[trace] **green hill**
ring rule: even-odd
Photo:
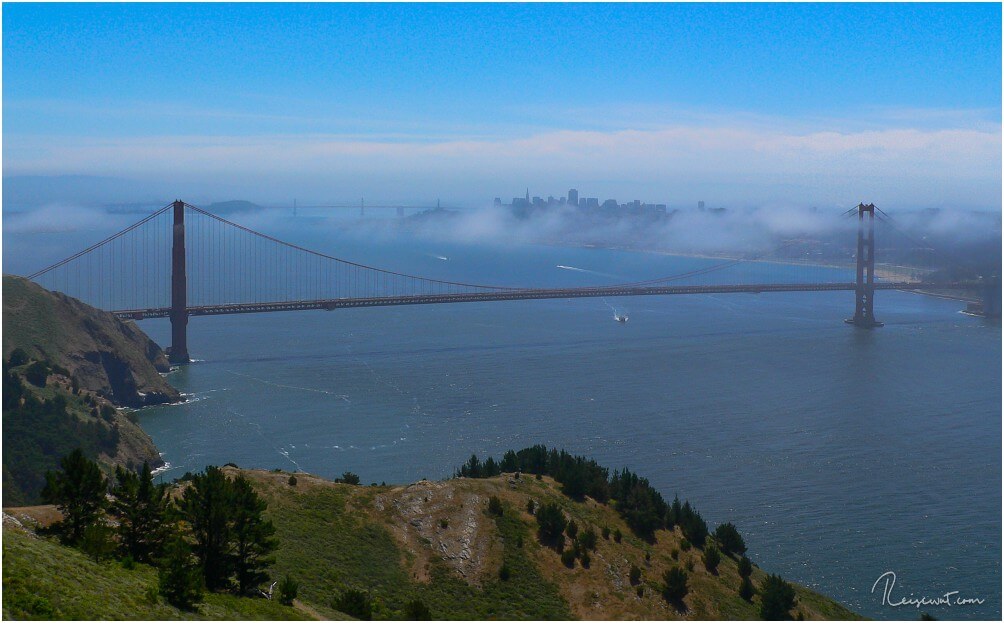
[[[122,321],[112,315],[57,292],[51,292],[21,277],[3,275],[3,356],[6,361],[15,349],[21,349],[34,359],[43,360],[66,369],[78,382],[81,388],[105,397],[116,405],[133,407],[177,401],[181,396],[160,375],[170,369],[166,356],[134,323]]]
[[[420,600],[437,619],[758,619],[758,596],[748,603],[738,595],[740,581],[735,560],[725,556],[714,574],[705,570],[698,548],[686,548],[680,531],[657,530],[653,543],[635,537],[613,507],[587,498],[581,503],[566,497],[552,479],[507,474],[485,479],[458,478],[440,482],[421,481],[408,486],[364,486],[340,484],[298,472],[293,485],[287,472],[242,471],[268,503],[267,516],[274,522],[280,544],[271,573],[274,580],[289,574],[300,582],[298,611],[277,611],[267,602],[214,595],[202,609],[201,617],[274,618],[304,614],[328,618],[344,618],[332,600],[347,589],[365,590],[372,601],[373,619],[403,619],[407,603]],[[136,618],[178,618],[178,613],[142,601],[155,575],[148,568],[126,571],[112,563],[94,565],[77,552],[46,541],[29,543],[9,526],[4,531],[4,616],[20,617],[29,613],[18,594],[82,618],[114,618],[136,606]],[[583,530],[592,527],[599,536],[608,527],[610,538],[599,538],[587,569],[577,560],[569,569],[555,550],[538,542],[536,518],[526,510],[529,499],[539,504],[554,502]],[[811,619],[854,619],[859,617],[830,599],[797,585],[793,615]],[[662,598],[663,572],[672,567],[687,568],[690,591],[681,610]],[[38,510],[7,510],[16,517],[39,516]],[[492,495],[501,502],[502,515],[488,511]],[[767,573],[754,567],[752,581],[758,587]],[[642,570],[637,587],[629,579],[632,565]]]
[[[117,561],[95,562],[77,550],[12,527],[5,521],[3,536],[3,619],[138,620],[210,619],[225,620],[244,619],[283,620],[312,618],[303,613],[272,601],[217,594],[208,596],[199,613],[183,612],[156,598],[158,580],[156,570],[145,565],[137,565],[132,569],[126,569]]]
[[[3,501],[5,505],[37,504],[46,470],[55,469],[59,458],[78,446],[110,470],[113,465],[160,465],[162,461],[152,441],[128,413],[118,408],[180,400],[180,396],[160,374],[170,368],[161,349],[134,325],[61,294],[50,292],[24,279],[7,275],[3,276]]]

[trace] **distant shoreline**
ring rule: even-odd
[[[634,252],[676,257],[728,261],[734,260],[738,258],[728,256],[703,254],[691,252],[677,252],[664,250],[639,248],[612,245],[592,244],[573,244],[556,241],[542,241],[537,243],[546,246],[585,249],[597,249]],[[885,266],[877,265],[876,270],[876,275],[883,279],[899,280],[910,283],[918,283],[921,281],[910,273],[921,269],[903,266]],[[739,261],[826,268],[854,270],[855,266],[851,264],[846,265],[834,263],[804,262],[764,259],[748,259]],[[969,303],[975,300],[958,294],[941,293],[925,290],[903,290],[916,294]]]

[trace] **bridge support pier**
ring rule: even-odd
[[[176,200],[173,205],[174,222],[173,227],[171,293],[171,306],[170,315],[172,342],[168,350],[168,357],[171,364],[186,364],[190,362],[187,346],[187,325],[188,321],[187,302],[187,287],[184,214],[185,210],[184,202]]]
[[[873,308],[875,287],[874,280],[875,247],[874,234],[874,218],[875,208],[874,204],[866,204],[861,203],[858,207],[859,224],[857,242],[856,265],[855,311],[853,317],[844,321],[859,328],[871,328],[880,327],[884,324],[875,320]]]

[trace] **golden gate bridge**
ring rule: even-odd
[[[931,283],[903,279],[877,280],[875,270],[875,222],[877,207],[862,203],[844,214],[858,217],[855,281],[833,280],[833,275],[800,281],[760,274],[752,283],[713,283],[705,278],[744,262],[767,261],[768,253],[727,260],[673,275],[639,281],[583,287],[519,287],[430,278],[362,264],[306,248],[254,230],[184,202],[175,200],[134,224],[81,251],[27,276],[46,288],[67,294],[123,319],[170,318],[173,340],[167,352],[172,363],[190,362],[186,327],[191,316],[447,303],[693,294],[854,291],[855,311],[847,323],[866,328],[882,326],[874,317],[874,293],[878,290],[916,290],[933,287]],[[968,288],[971,284],[939,282],[938,289]]]

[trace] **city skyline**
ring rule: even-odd
[[[4,8],[4,176],[81,176],[113,179],[101,187],[109,202],[136,199],[136,194],[182,196],[205,202],[239,197],[259,200],[442,197],[445,202],[479,205],[492,189],[565,186],[592,186],[594,196],[672,197],[687,205],[702,199],[721,205],[851,205],[864,198],[892,208],[931,207],[1001,209],[1001,8],[994,5],[125,5],[9,5]]]

